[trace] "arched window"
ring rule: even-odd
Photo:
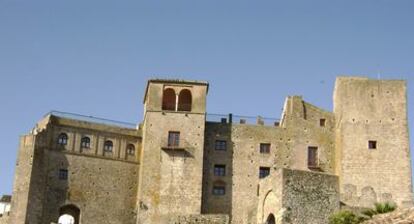
[[[80,209],[77,207],[73,205],[68,205],[61,207],[59,211],[59,217],[58,224],[79,224],[80,214]]]
[[[133,144],[129,144],[127,147],[127,155],[133,156],[134,154],[135,156],[135,146]]]
[[[64,146],[62,145],[67,145],[68,139],[68,135],[66,133],[62,133],[58,136],[58,140],[57,142],[58,144]]]
[[[105,141],[104,146],[104,152],[111,153],[112,153],[113,149],[113,142],[109,140],[107,141]]]
[[[175,111],[176,107],[176,95],[174,90],[170,88],[168,88],[163,91],[163,95],[162,110],[170,110]]]
[[[191,111],[192,107],[192,98],[191,91],[187,89],[182,89],[179,95],[178,107],[178,111]]]
[[[81,140],[81,148],[85,148],[86,149],[90,148],[90,138],[88,137],[83,137]]]

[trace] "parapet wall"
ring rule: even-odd
[[[168,222],[171,224],[228,224],[229,222],[229,217],[226,215],[190,215],[188,216],[180,216],[173,218]]]

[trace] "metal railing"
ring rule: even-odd
[[[232,124],[248,124],[253,125],[272,126],[280,126],[280,119],[257,116],[256,117],[252,116],[248,116],[229,114],[217,114],[207,113],[206,116],[206,121],[211,122],[223,123]]]
[[[54,110],[46,114],[45,117],[51,115],[58,117],[66,118],[71,119],[101,124],[126,128],[135,129],[137,128],[137,124],[126,122],[119,121],[108,119],[91,116],[83,115],[74,113],[57,111]]]

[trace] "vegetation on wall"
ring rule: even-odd
[[[350,211],[346,211],[346,210],[335,213],[329,217],[329,224],[358,224],[371,218],[376,215],[381,214],[389,213],[394,211],[397,207],[395,205],[387,202],[388,203],[376,203],[374,208],[373,209],[369,209],[362,212],[362,215],[355,214],[354,212]]]

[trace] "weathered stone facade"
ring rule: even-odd
[[[340,77],[336,83],[334,97],[334,111],[330,112],[311,105],[298,96],[287,97],[280,121],[267,122],[260,117],[253,123],[246,122],[246,118],[234,116],[219,116],[219,120],[209,119],[206,109],[208,86],[206,82],[176,80],[149,80],[144,99],[144,119],[141,125],[131,125],[65,113],[51,113],[38,123],[30,133],[21,137],[13,191],[12,208],[9,224],[42,224],[57,223],[63,213],[72,216],[76,224],[209,223],[273,223],[268,218],[271,213],[276,223],[325,223],[329,214],[339,208],[339,201],[350,206],[370,206],[377,201],[392,201],[401,206],[413,204],[406,104],[406,87],[404,81],[371,80],[366,78]]]

